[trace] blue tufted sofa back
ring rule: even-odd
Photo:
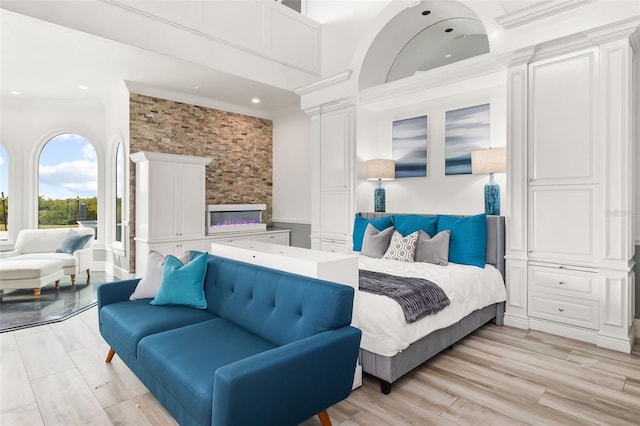
[[[346,326],[351,323],[354,289],[348,286],[342,285],[210,255],[205,278],[204,289],[209,311],[279,346],[329,330]]]

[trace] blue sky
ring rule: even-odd
[[[53,199],[63,199],[79,197],[83,198],[97,196],[97,163],[95,150],[89,141],[84,137],[73,134],[62,134],[51,139],[44,147],[40,155],[39,168],[39,188],[38,193],[46,198]]]

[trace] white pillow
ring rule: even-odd
[[[414,262],[414,257],[419,233],[417,231],[410,234],[405,237],[398,231],[394,231],[391,241],[387,250],[382,259],[396,260],[406,262]]]
[[[131,300],[155,298],[160,286],[162,278],[162,273],[165,260],[165,256],[158,252],[151,250],[148,256],[145,274],[138,283],[133,293],[129,298]],[[189,252],[187,251],[177,257],[184,265],[189,262]]]

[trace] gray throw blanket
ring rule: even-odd
[[[411,323],[430,315],[438,312],[450,304],[450,300],[442,289],[434,283],[425,279],[403,277],[359,269],[359,289],[374,294],[386,296],[390,297],[400,305],[402,309],[407,323]]]

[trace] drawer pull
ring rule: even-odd
[[[558,308],[559,312],[563,312],[565,310],[562,308]]]
[[[567,284],[563,281],[559,281],[558,284],[560,285],[564,285]]]
[[[559,269],[566,269],[566,266],[562,265],[561,266],[560,264]]]

